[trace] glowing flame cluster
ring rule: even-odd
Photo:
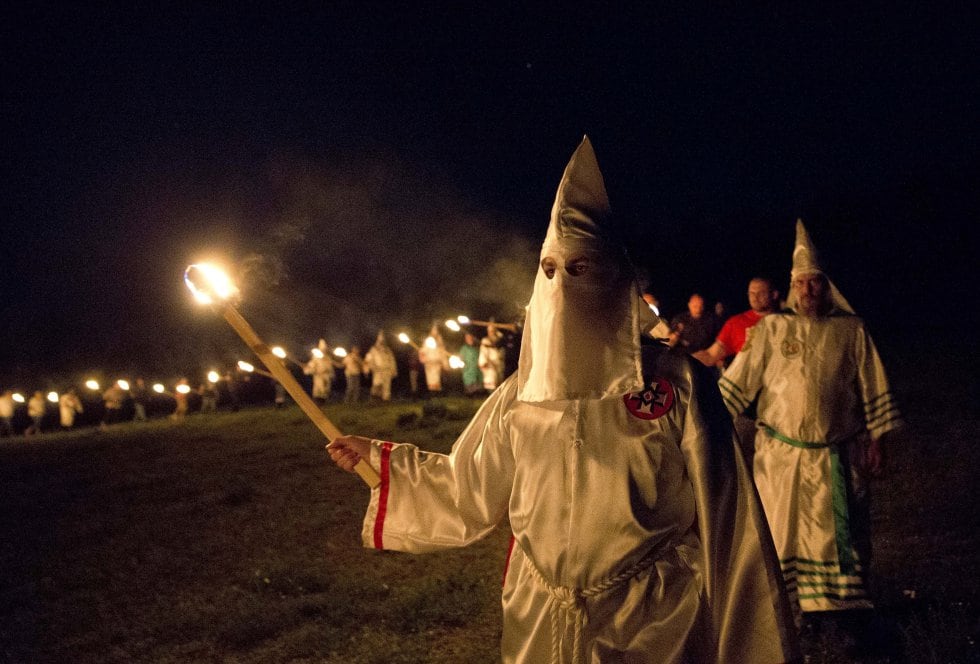
[[[333,350],[333,354],[337,357],[341,358],[345,357],[349,354],[343,347],[338,347]]]
[[[226,272],[218,266],[212,263],[197,263],[189,266],[185,271],[184,277],[185,283],[197,301],[203,304],[212,304],[218,300],[225,301],[237,295],[238,290]]]
[[[449,359],[450,368],[455,369],[461,369],[465,367],[465,362],[457,355],[452,355]]]

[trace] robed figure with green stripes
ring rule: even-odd
[[[874,608],[868,590],[868,566],[870,551],[868,488],[869,477],[878,473],[881,462],[880,437],[902,424],[878,354],[864,324],[823,271],[803,223],[798,221],[787,311],[765,317],[751,330],[745,346],[718,383],[727,406],[733,414],[741,413],[757,398],[757,431],[755,440],[754,477],[768,520],[790,596],[804,613]]]

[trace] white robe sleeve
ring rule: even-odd
[[[506,419],[509,404],[513,402],[517,381],[509,380],[489,397],[454,444],[450,455],[424,452],[414,445],[372,441],[371,464],[380,472],[381,484],[373,490],[363,526],[362,539],[365,547],[419,553],[445,548],[465,546],[487,535],[506,517],[514,473],[514,461]]]
[[[763,377],[769,345],[767,320],[763,319],[757,325],[753,326],[751,335],[747,336],[746,343],[719,380],[718,385],[727,410],[734,416],[743,412],[755,398],[762,386]]]
[[[858,368],[858,387],[862,401],[867,429],[875,440],[882,435],[902,425],[902,419],[894,398],[890,390],[883,366],[874,344],[863,324],[858,331],[855,341],[855,361]]]

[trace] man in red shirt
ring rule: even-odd
[[[779,301],[779,292],[773,289],[771,281],[763,277],[755,277],[749,282],[748,293],[750,309],[727,319],[714,343],[709,348],[690,354],[707,366],[718,366],[719,370],[729,363],[745,344],[748,330],[760,321],[764,316],[777,310]],[[755,422],[752,412],[754,404],[748,414],[742,413],[735,417],[734,422],[735,433],[749,469],[751,470],[754,451]]]
[[[755,276],[748,285],[748,297],[750,309],[729,318],[725,323],[711,346],[703,350],[690,354],[707,366],[717,366],[721,363],[726,363],[738,353],[744,345],[748,330],[766,315],[775,311],[779,301],[779,292],[773,289],[769,279]]]

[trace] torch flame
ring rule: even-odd
[[[59,400],[59,396],[56,391],[52,391],[47,394],[47,400],[52,403],[58,403]]]
[[[450,368],[455,369],[461,369],[465,367],[465,362],[457,355],[452,355],[449,359]]]
[[[402,332],[397,335],[397,337],[401,343],[409,343],[410,339],[408,335],[406,333]]]
[[[210,263],[199,263],[188,266],[185,271],[184,278],[185,283],[197,301],[203,304],[212,304],[217,300],[229,300],[238,294],[238,290],[225,271],[217,265]]]
[[[348,355],[347,351],[343,348],[342,347],[338,347],[334,349],[333,354],[338,357],[342,358],[347,356]]]
[[[217,372],[212,370],[208,372],[207,376],[207,380],[211,383],[216,383],[220,380],[220,376]]]
[[[89,389],[95,391],[100,390],[99,382],[93,379],[90,379],[85,382],[85,386]]]
[[[312,356],[317,359],[321,359],[324,357],[324,353],[318,348],[312,348],[311,351]]]
[[[425,339],[424,344],[427,348],[433,349],[437,349],[437,343],[434,337],[430,336]]]
[[[188,394],[191,390],[190,386],[186,384],[178,384],[175,388],[176,391],[181,394]]]
[[[457,320],[459,324],[464,325],[469,325],[470,323],[470,319],[468,316],[464,315],[459,315],[456,320]]]
[[[240,360],[237,364],[238,368],[242,371],[250,373],[255,371],[255,366],[245,361]]]
[[[22,394],[18,393],[14,393],[11,398],[16,402],[21,404],[25,403],[25,398]]]
[[[122,389],[128,391],[130,388],[130,384],[127,380],[123,379],[119,379],[116,384]]]
[[[446,327],[455,332],[459,332],[461,329],[460,325],[455,319],[450,319],[445,321]]]
[[[163,384],[159,383],[155,383],[152,387],[153,391],[157,393],[161,393],[161,394],[165,391],[165,387]]]
[[[272,354],[281,359],[286,359],[287,355],[285,349],[280,346],[276,346],[271,348]]]

